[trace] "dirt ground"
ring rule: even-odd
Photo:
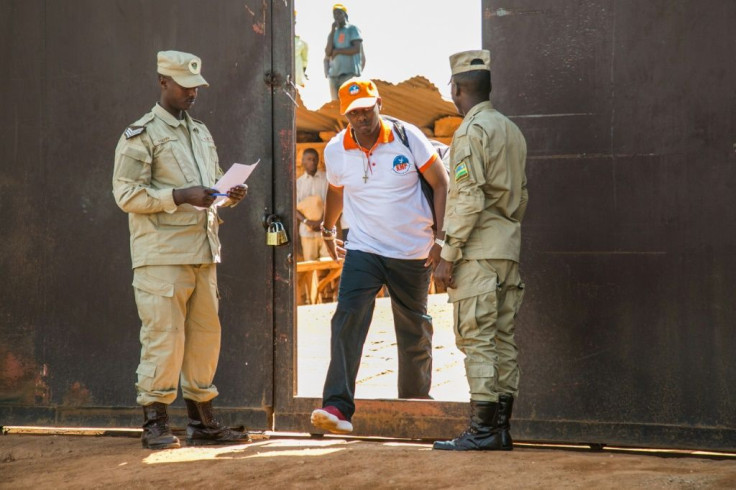
[[[159,451],[143,450],[135,435],[127,437],[19,434],[18,429],[0,437],[0,489],[135,488],[282,488],[286,489],[439,488],[645,488],[649,489],[736,488],[736,456],[681,451],[653,452],[605,448],[595,452],[587,448],[517,444],[513,452],[456,453],[431,450],[431,445],[381,439],[326,437],[319,439],[303,434],[267,433],[251,444],[223,447],[188,447]],[[359,374],[357,393],[360,398],[388,398],[396,396],[396,350],[388,299],[379,299]],[[298,369],[300,373],[299,395],[319,398],[329,355],[329,321],[334,305],[300,307]],[[464,401],[468,397],[461,356],[455,347],[445,295],[430,297],[430,310],[435,321],[433,395],[439,400]]]
[[[201,448],[186,447],[160,451],[142,450],[137,439],[130,437],[7,434],[0,437],[0,489],[129,488],[407,488],[640,488],[655,489],[736,488],[736,455],[698,456],[684,452],[650,453],[606,449],[599,451],[519,445],[511,452],[456,453],[431,450],[431,445],[382,440],[350,439],[331,437],[316,439],[296,434],[277,435],[245,445]]]

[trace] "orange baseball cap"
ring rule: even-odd
[[[370,79],[356,78],[351,78],[342,84],[338,92],[340,104],[340,113],[343,115],[355,109],[368,108],[372,107],[378,102],[379,94],[376,86]]]

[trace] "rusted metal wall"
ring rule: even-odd
[[[523,229],[522,273],[528,287],[518,332],[523,379],[515,414],[517,438],[658,446],[736,449],[736,313],[732,297],[736,287],[736,212],[732,205],[736,174],[736,30],[736,3],[729,0],[684,1],[582,0],[484,0],[483,5],[483,45],[492,51],[493,103],[519,125],[527,138],[530,203]]]
[[[483,45],[492,51],[493,103],[519,125],[527,138],[530,203],[523,229],[522,273],[528,286],[517,333],[522,369],[522,389],[515,408],[513,431],[516,439],[634,446],[736,449],[736,399],[732,387],[736,374],[736,310],[730,304],[736,281],[736,214],[729,205],[731,189],[736,183],[736,93],[733,89],[736,4],[727,0],[672,2],[661,0],[642,2],[615,0],[481,0]],[[452,437],[467,424],[467,404],[418,401],[358,400],[357,434],[425,438]],[[284,376],[276,385],[276,428],[310,431],[309,414],[320,400],[293,397],[295,379]],[[284,344],[276,349],[277,373],[292,374],[294,350]]]
[[[0,2],[0,36],[5,66],[0,88],[5,103],[0,133],[0,208],[2,212],[0,251],[0,423],[89,423],[138,425],[140,416],[135,407],[135,373],[139,352],[139,322],[133,297],[126,215],[116,207],[110,191],[114,148],[123,129],[153,107],[159,96],[155,73],[157,50],[172,49],[194,52],[203,58],[203,73],[212,86],[202,89],[191,115],[206,122],[214,136],[224,169],[234,162],[251,163],[260,158],[262,162],[250,180],[248,200],[236,209],[222,211],[223,264],[219,267],[223,343],[216,383],[221,393],[215,404],[229,408],[230,417],[254,427],[265,427],[272,403],[273,375],[273,258],[260,223],[263,213],[273,211],[273,91],[264,81],[264,74],[272,69],[272,22],[289,23],[292,8],[285,2],[242,0],[153,2],[142,0],[73,0],[61,1],[21,0]]]
[[[736,402],[731,387],[736,376],[734,316],[729,294],[735,289],[736,214],[729,205],[735,174],[734,25],[736,5],[726,0],[675,2],[512,0],[482,0],[483,45],[493,52],[494,104],[519,124],[529,143],[530,208],[524,226],[523,273],[528,286],[518,333],[523,373],[522,392],[516,405],[514,432],[519,439],[682,447],[736,449]],[[202,90],[193,114],[206,122],[214,134],[223,164],[263,162],[250,181],[249,202],[223,214],[224,263],[220,268],[224,346],[216,381],[227,418],[265,428],[274,397],[278,428],[309,430],[308,415],[317,400],[293,398],[295,382],[291,248],[266,249],[259,219],[271,211],[288,220],[293,206],[293,107],[282,86],[291,61],[291,2],[224,1],[214,2],[80,1],[11,0],[0,3],[0,38],[8,74],[0,80],[6,115],[0,123],[0,232],[0,423],[138,424],[133,385],[138,356],[138,321],[132,294],[126,218],[111,199],[110,186],[114,145],[123,128],[149,109],[158,98],[154,71],[156,50],[176,48],[200,54],[211,88]],[[447,437],[466,424],[464,404],[400,401],[359,401],[358,433],[412,437]],[[276,73],[274,90],[263,81],[265,72]]]

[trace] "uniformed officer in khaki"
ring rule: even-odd
[[[144,420],[142,442],[144,447],[155,449],[179,447],[179,442],[168,426],[167,406],[176,399],[179,382],[188,410],[187,443],[237,443],[249,441],[248,434],[229,429],[213,417],[211,400],[219,394],[213,382],[220,350],[216,265],[220,260],[220,244],[218,236],[218,208],[212,205],[217,197],[212,187],[221,175],[215,143],[205,124],[191,117],[186,111],[195,103],[199,88],[208,84],[201,74],[202,62],[196,55],[176,51],[158,52],[157,62],[160,99],[153,109],[126,129],[116,148],[113,181],[113,193],[119,207],[128,214],[135,298],[142,323],[140,334],[142,348],[137,373],[137,403],[143,406]],[[242,185],[229,189],[223,206],[234,206],[246,196],[247,187]]]
[[[456,439],[436,442],[433,448],[451,450],[511,450],[513,446],[509,431],[509,423],[514,399],[518,394],[519,371],[514,333],[515,319],[522,301],[524,287],[519,274],[521,224],[528,200],[525,171],[526,151],[525,139],[516,125],[493,107],[489,99],[491,90],[490,52],[486,50],[460,52],[449,57],[452,73],[451,89],[453,101],[464,119],[454,135],[450,151],[450,185],[444,222],[445,240],[441,254],[442,259],[435,272],[435,279],[445,286],[454,308],[454,324],[457,346],[465,355],[466,374],[470,389],[471,418],[469,429]]]

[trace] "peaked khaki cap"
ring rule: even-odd
[[[471,50],[453,54],[449,57],[452,74],[453,75],[469,71],[478,70],[486,70],[490,71],[490,66],[491,58],[489,50]],[[479,60],[481,62],[476,61],[475,64],[471,63],[475,60]]]
[[[159,74],[172,77],[175,82],[181,86],[187,88],[191,88],[203,86],[209,86],[207,81],[200,75],[202,63],[200,58],[192,54],[178,51],[160,51],[157,55],[157,70]]]

